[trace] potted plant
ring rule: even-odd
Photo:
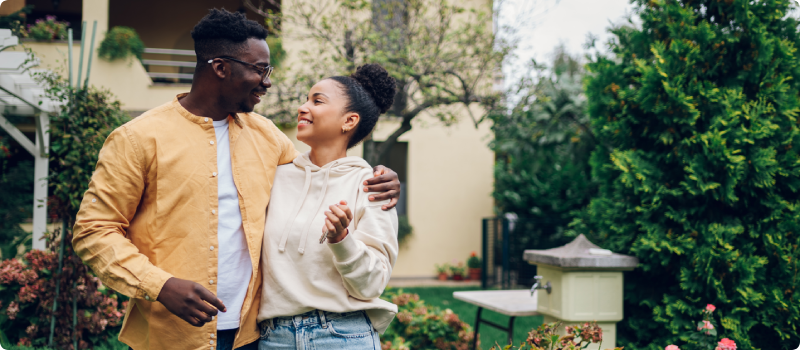
[[[28,37],[37,41],[42,41],[65,40],[67,36],[68,22],[57,21],[55,16],[48,15],[45,19],[37,19],[34,25],[29,24],[26,33]]]
[[[476,252],[473,251],[470,256],[467,262],[468,271],[470,280],[480,280],[482,271],[481,268],[481,259],[477,256]]]
[[[453,265],[450,266],[450,271],[452,275],[453,280],[457,281],[461,281],[464,280],[464,276],[466,273],[466,269],[463,262],[458,262],[457,264]]]
[[[437,271],[438,277],[438,279],[442,281],[446,281],[448,278],[448,273],[450,269],[450,266],[446,263],[444,264],[436,264],[435,266]]]

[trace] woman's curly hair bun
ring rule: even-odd
[[[357,81],[372,97],[380,111],[381,114],[386,112],[393,104],[397,88],[396,81],[384,68],[377,64],[367,64],[357,68],[355,72],[350,77]]]

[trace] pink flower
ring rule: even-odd
[[[736,344],[734,341],[727,338],[723,338],[718,344],[718,345],[715,350],[735,350],[737,349]]]
[[[716,308],[715,306],[711,304],[707,304],[705,311],[710,312],[708,313],[714,312]]]
[[[714,327],[709,321],[705,320],[704,320],[702,325],[698,326],[698,331],[705,329],[711,330],[715,328]]]
[[[674,345],[669,345],[664,349],[667,350],[680,350],[680,348],[678,346]]]

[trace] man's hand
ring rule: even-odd
[[[200,327],[207,323],[212,321],[212,316],[216,316],[219,310],[225,312],[226,308],[220,299],[204,287],[197,283],[172,277],[164,285],[159,295],[157,300],[163,304],[166,309],[195,327]]]
[[[326,217],[323,232],[327,231],[328,240],[330,244],[334,244],[340,242],[347,236],[349,223],[353,220],[353,215],[346,201],[342,200],[336,205],[329,206],[330,211],[325,212]]]
[[[383,210],[388,210],[396,206],[400,193],[400,183],[397,173],[381,164],[373,168],[374,177],[365,181],[363,190],[366,192],[382,192],[376,195],[371,195],[369,198],[370,201],[378,201],[390,199],[390,202],[382,207]]]

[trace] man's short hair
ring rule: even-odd
[[[191,33],[194,43],[198,63],[202,65],[209,60],[221,56],[237,56],[245,50],[247,40],[251,38],[266,39],[268,33],[266,29],[257,22],[246,18],[244,13],[228,11],[224,9],[211,9],[207,15],[194,27]]]

